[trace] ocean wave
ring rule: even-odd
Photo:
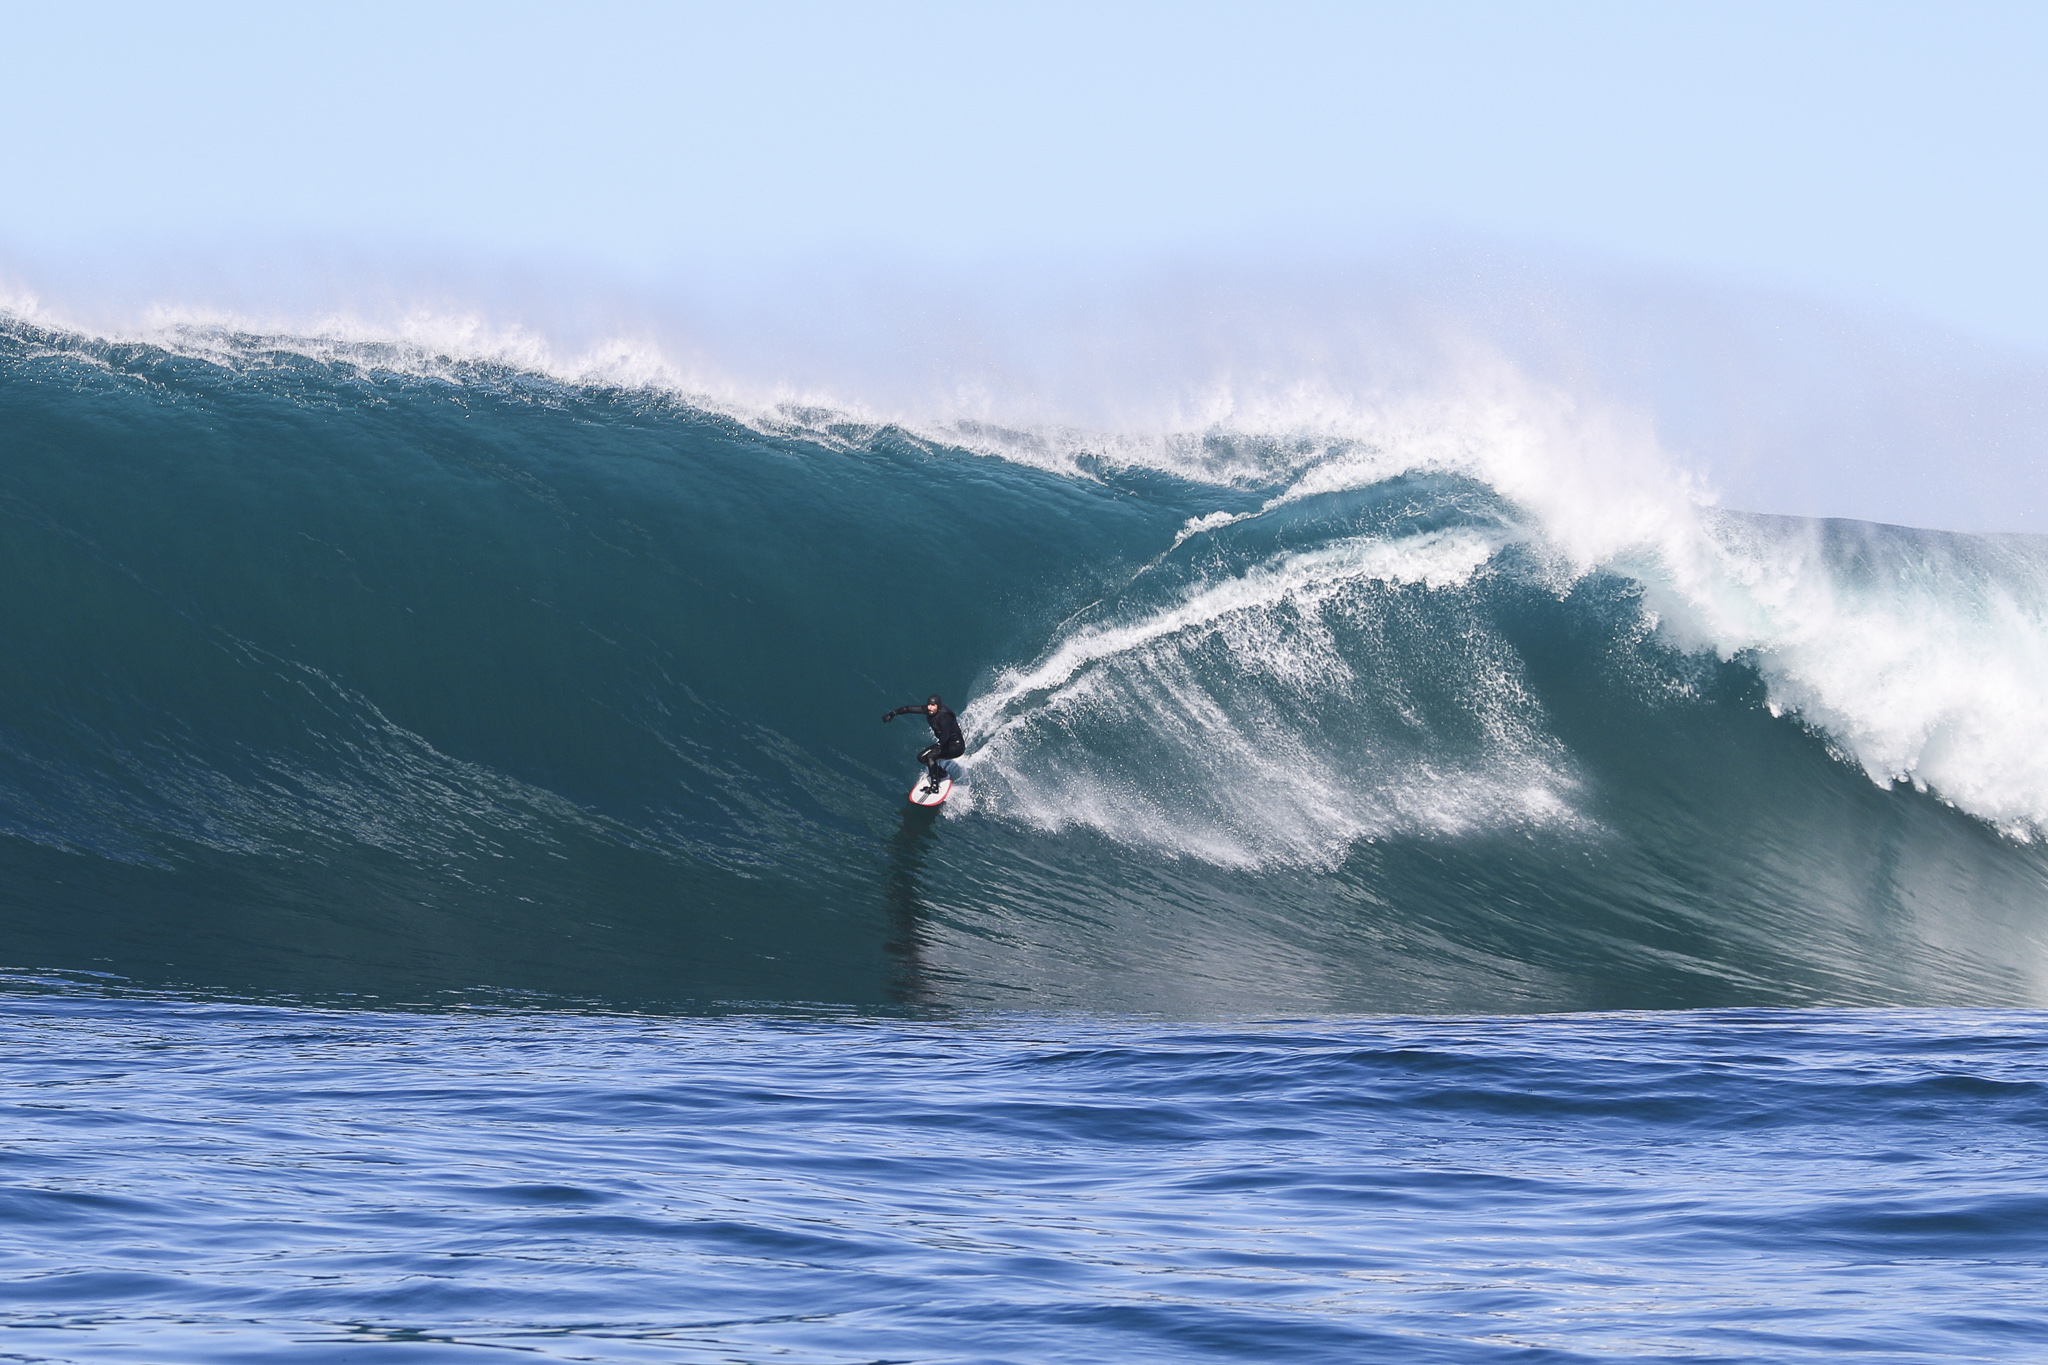
[[[1585,403],[1478,355],[1453,384],[1367,399],[1307,383],[1217,399],[1194,426],[1102,429],[696,393],[678,368],[560,358],[485,337],[263,336],[179,320],[148,340],[83,336],[18,318],[0,330],[10,670],[0,694],[0,815],[16,952],[166,963],[165,934],[215,945],[177,970],[262,984],[457,981],[643,997],[958,1000],[1013,987],[1053,1003],[1299,1002],[1392,1008],[2039,998],[2048,784],[2048,541],[1757,516],[1716,507],[1637,416]],[[964,702],[968,777],[936,826],[903,824],[907,736],[872,715],[937,688]],[[1164,916],[1183,953],[1133,957],[1132,938]]]

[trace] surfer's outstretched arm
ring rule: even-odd
[[[900,707],[886,714],[881,718],[885,722],[892,721],[896,716],[913,713],[923,714],[925,708],[921,705],[914,704]]]

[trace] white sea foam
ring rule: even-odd
[[[1062,687],[1087,665],[1143,647],[1167,637],[1208,629],[1240,613],[1270,611],[1285,604],[1303,612],[1318,609],[1338,593],[1362,581],[1442,587],[1464,584],[1496,548],[1478,532],[1459,530],[1392,540],[1355,537],[1313,550],[1284,555],[1271,565],[1260,565],[1241,576],[1205,586],[1174,605],[1123,625],[1086,627],[1076,632],[1035,666],[1002,672],[993,690],[975,702],[976,714],[993,717],[1021,696]],[[1293,671],[1304,664],[1297,654],[1269,658],[1268,667]]]
[[[1773,711],[1803,720],[1878,784],[1910,783],[2024,841],[2048,831],[2048,538],[1969,536],[1726,512],[1660,449],[1647,423],[1525,382],[1478,363],[1464,392],[1342,410],[1317,404],[1327,440],[1304,460],[1299,422],[1266,475],[1285,484],[1257,510],[1191,517],[1172,547],[1316,496],[1423,470],[1481,481],[1519,507],[1525,546],[1546,561],[1557,590],[1599,570],[1638,579],[1662,637],[1675,648],[1749,660],[1761,673]],[[1127,683],[1130,724],[1177,711],[1179,726],[1200,728],[1179,663],[1161,652],[1162,641],[1180,639],[1183,653],[1213,629],[1237,640],[1236,664],[1276,679],[1331,670],[1325,641],[1277,627],[1278,603],[1309,613],[1360,580],[1457,587],[1491,552],[1477,537],[1366,544],[1350,541],[1282,558],[1125,622],[1075,629],[1030,666],[1002,673],[973,716],[993,731],[982,762],[1014,766],[1036,723],[1026,701],[1052,712],[1109,705],[1100,664],[1141,660],[1160,675],[1145,707]],[[1435,810],[1397,812],[1379,786],[1325,774],[1294,786],[1263,836],[1225,836],[1214,818],[1177,817],[1199,832],[1178,846],[1224,862],[1253,861],[1281,844],[1297,855],[1416,822],[1442,829],[1570,814],[1570,766],[1526,739],[1541,723],[1529,717],[1495,756],[1500,782],[1429,775]],[[1042,823],[1081,821],[1161,844],[1176,818],[1147,793],[1102,796],[1042,773],[1005,789],[1006,800]],[[1246,740],[1241,724],[1219,715],[1188,743],[1221,746],[1215,781],[1240,784],[1251,804],[1288,790],[1285,774],[1318,770],[1313,736]],[[1191,478],[1214,472],[1162,440],[1145,460]],[[1422,776],[1394,768],[1381,776],[1412,784]],[[1145,459],[1127,442],[1119,455]],[[1505,672],[1492,685],[1514,690]]]
[[[962,717],[978,740],[966,805],[1049,828],[1086,824],[1119,839],[1230,866],[1333,862],[1356,842],[1403,832],[1458,834],[1488,827],[1572,822],[1570,763],[1544,734],[1510,652],[1478,631],[1467,632],[1455,666],[1463,736],[1444,736],[1391,670],[1362,679],[1357,666],[1372,656],[1387,602],[1369,587],[1451,590],[1469,583],[1498,548],[1478,532],[1460,529],[1391,540],[1353,537],[1196,586],[1161,608],[1077,629],[1035,664],[1005,671]],[[1342,734],[1317,723],[1317,715],[1340,708],[1358,723]]]
[[[2048,540],[2030,537],[1966,537],[1857,524],[1730,516],[1703,519],[1697,537],[1620,565],[1643,579],[1664,633],[1676,643],[1751,658],[1765,677],[1773,709],[1798,714],[1878,783],[1910,782],[2020,838],[2037,838],[2048,825]]]

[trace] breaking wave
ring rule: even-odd
[[[1491,367],[1417,397],[1222,404],[1183,428],[1108,431],[711,396],[649,371],[565,374],[443,348],[257,336],[204,327],[124,342],[15,321],[0,328],[0,546],[8,571],[0,718],[0,943],[13,963],[227,988],[397,997],[484,988],[687,1005],[761,1000],[1185,1011],[1556,1009],[1801,1002],[2041,1003],[2048,901],[2048,540],[1755,515],[1715,508],[1659,454],[1645,426]],[[959,704],[971,743],[958,793],[936,820],[902,808],[917,737],[874,717],[936,688]]]

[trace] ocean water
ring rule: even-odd
[[[558,1361],[1193,1360],[1612,1361],[2039,1360],[2048,1337],[2048,1195],[2039,1179],[2048,1135],[2047,1031],[2038,1013],[1775,1011],[1282,1022],[1218,1027],[1019,1016],[937,1022],[839,1016],[668,1017],[482,1007],[413,1014],[116,996],[48,980],[16,980],[4,1021],[9,1093],[3,1238],[11,1360],[472,1360],[495,1348]]]
[[[8,1356],[28,1360],[468,1358],[492,1349],[579,1360],[990,1361],[1243,1358],[1504,1361],[2042,1359],[2048,942],[2048,540],[1769,517],[1713,507],[1610,431],[1486,403],[1371,428],[1260,419],[1147,437],[734,404],[395,345],[196,329],[122,341],[0,319],[0,1010]],[[906,808],[922,725],[877,717],[936,689],[959,707],[971,747],[939,814]]]

